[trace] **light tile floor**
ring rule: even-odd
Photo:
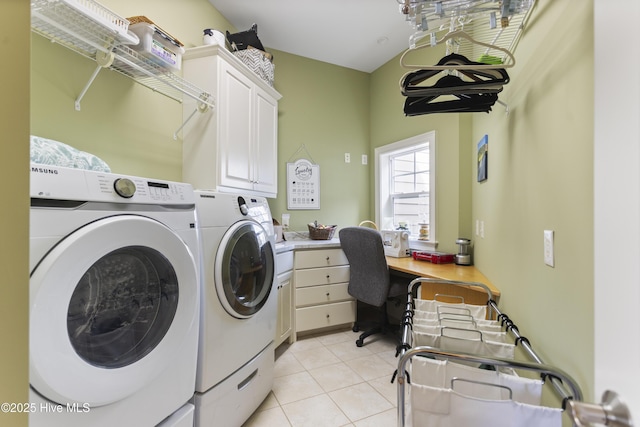
[[[397,384],[390,381],[396,367],[395,344],[391,336],[378,335],[367,338],[363,347],[358,348],[355,343],[359,333],[354,333],[350,329],[299,338],[294,344],[283,344],[276,350],[275,377],[272,392],[242,427],[389,427],[397,424]]]

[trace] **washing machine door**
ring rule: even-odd
[[[272,245],[264,228],[256,221],[244,220],[233,224],[223,237],[216,255],[215,270],[215,282],[217,294],[225,310],[231,315],[237,318],[248,318],[260,311],[267,301],[273,284],[275,267],[275,257]]]
[[[57,244],[32,271],[30,283],[30,384],[39,393],[49,400],[63,405],[70,402],[87,403],[94,407],[111,403],[127,397],[146,386],[176,360],[176,354],[198,318],[198,272],[193,255],[180,236],[159,222],[142,216],[120,215],[98,220],[78,229]]]

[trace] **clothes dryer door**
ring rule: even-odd
[[[35,390],[46,398],[62,405],[75,402],[95,406],[105,405],[127,397],[144,387],[176,360],[176,355],[189,331],[198,319],[198,271],[192,254],[182,239],[173,231],[157,221],[137,215],[119,215],[98,220],[80,228],[59,242],[32,271],[30,283],[30,383]]]
[[[266,303],[270,293],[274,279],[275,265],[275,257],[272,243],[263,227],[255,221],[244,220],[233,224],[223,237],[216,255],[215,268],[215,281],[217,294],[225,310],[232,316],[239,318],[249,318],[258,312]]]

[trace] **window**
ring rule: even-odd
[[[424,134],[381,147],[375,149],[376,165],[376,221],[380,229],[390,229],[407,228],[410,232],[410,236],[413,246],[418,240],[421,227],[428,227],[429,233],[425,247],[433,248],[435,244],[435,219],[434,215],[435,187],[435,131]]]

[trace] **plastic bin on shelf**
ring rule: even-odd
[[[184,48],[173,42],[174,39],[169,39],[161,29],[155,25],[145,22],[140,22],[129,25],[129,29],[139,37],[140,41],[138,45],[131,47],[135,50],[149,59],[161,65],[166,66],[174,70],[181,70],[182,56],[184,53]]]

